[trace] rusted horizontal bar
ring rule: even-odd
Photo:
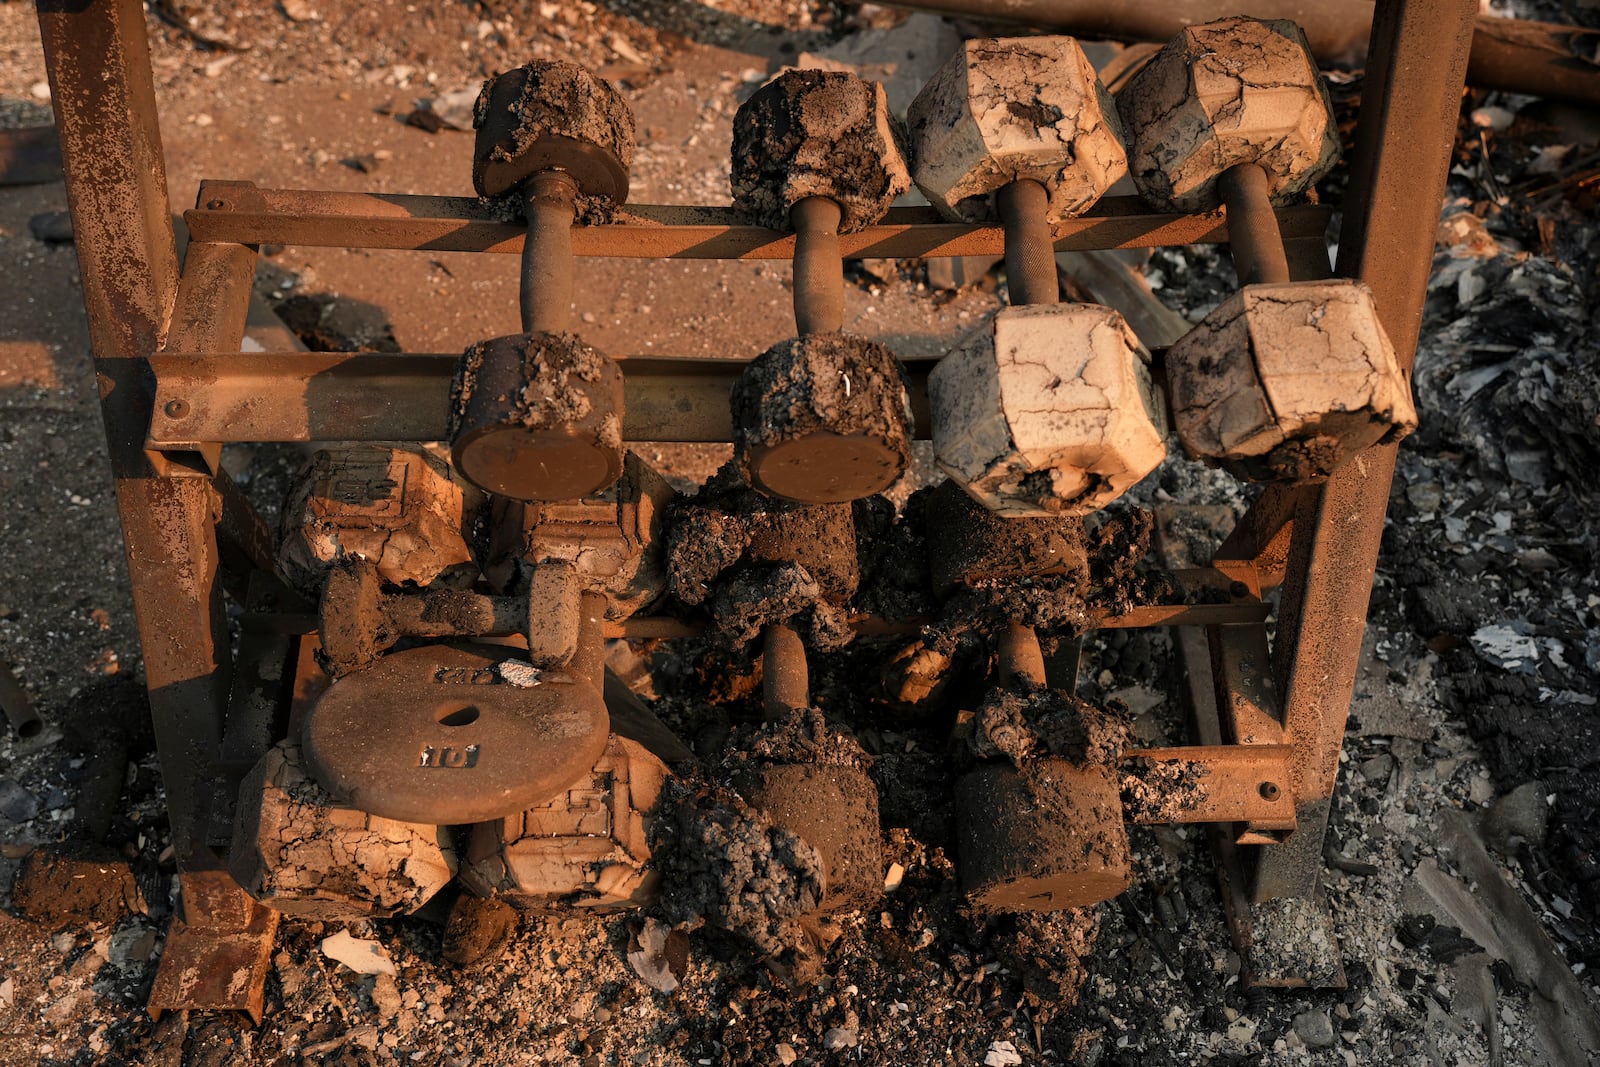
[[[1137,811],[1133,821],[1144,823],[1248,822],[1254,826],[1285,830],[1295,826],[1295,811],[1290,768],[1290,745],[1202,745],[1131,750],[1124,755],[1129,760],[1165,765],[1185,773],[1175,786],[1163,775],[1161,788],[1169,793],[1168,802],[1157,806],[1155,811]]]
[[[261,188],[251,182],[203,181],[195,208],[183,215],[193,238],[200,241],[520,254],[527,226],[502,205],[476,198]],[[608,224],[574,228],[573,249],[577,256],[636,258],[741,259],[792,259],[793,235],[743,223],[731,208],[664,205],[629,205]],[[1226,222],[1222,211],[1193,215],[1150,213],[1138,197],[1106,197],[1088,215],[1052,224],[1054,247],[1059,251],[1143,247],[1226,242]],[[1003,254],[1002,227],[942,221],[931,208],[896,208],[879,224],[839,238],[842,254],[848,258],[906,258]],[[1284,239],[1323,238],[1331,213],[1327,207],[1302,204],[1277,211]]]
[[[449,387],[460,355],[414,354],[240,353],[190,356],[156,355],[149,360],[157,380],[157,398],[150,430],[150,447],[160,450],[189,449],[214,441],[291,442],[330,440],[361,441],[434,441],[448,438]],[[722,442],[731,440],[732,426],[727,397],[746,362],[741,359],[619,356],[625,378],[624,438],[631,441]],[[926,374],[934,359],[906,360],[915,414],[926,416]],[[918,416],[917,425],[925,438],[929,419]]]

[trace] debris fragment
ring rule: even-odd
[[[1011,1041],[993,1041],[988,1049],[983,1060],[984,1067],[1017,1067],[1023,1063],[1022,1057]]]
[[[1504,670],[1525,674],[1536,674],[1539,657],[1538,644],[1531,635],[1529,624],[1522,619],[1508,623],[1500,623],[1482,626],[1472,634],[1470,641],[1473,648],[1485,661]]]
[[[634,936],[627,957],[629,964],[643,981],[658,992],[670,994],[677,989],[687,952],[687,937],[680,933],[676,934],[669,925],[649,916]]]
[[[363,975],[397,975],[397,970],[384,947],[377,941],[354,938],[347,930],[342,930],[320,941],[321,951],[328,957]]]

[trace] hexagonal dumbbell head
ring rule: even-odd
[[[1149,373],[1149,356],[1117,311],[1096,304],[1022,305],[1004,309],[938,363],[928,378],[932,431],[938,462],[966,491],[994,511],[1009,515],[1085,514],[1109,504],[1164,460],[1165,417]]]
[[[482,197],[497,197],[512,191],[531,175],[555,168],[572,176],[582,194],[619,204],[627,200],[629,167],[635,149],[633,116],[621,94],[608,82],[575,63],[552,60],[537,60],[486,80],[475,105],[474,124],[477,131],[473,172],[474,186]]]
[[[1147,200],[1163,209],[1189,212],[1210,209],[1218,204],[1217,177],[1236,163],[1258,163],[1268,175],[1273,203],[1287,204],[1327,172],[1338,156],[1339,144],[1330,101],[1302,31],[1291,21],[1235,17],[1189,28],[1162,49],[1117,97],[1128,138],[1130,174]]]
[[[865,498],[892,485],[909,462],[911,414],[902,368],[887,347],[858,336],[821,332],[779,343],[753,361],[734,387],[731,400],[734,417],[735,455],[748,483],[762,492],[803,503],[833,503]]]
[[[1352,280],[1249,286],[1232,296],[1168,351],[1166,367],[1175,427],[1186,451],[1195,458],[1253,480],[1313,480],[1323,478],[1356,453],[1380,441],[1399,439],[1415,428],[1417,417],[1406,378],[1380,323],[1368,288]]]
[[[910,180],[899,138],[881,86],[848,72],[790,69],[764,86],[739,108],[734,119],[731,181],[735,207],[762,226],[790,230],[789,211],[797,202],[813,196],[834,200],[842,210],[839,233],[855,232],[879,220],[896,197],[910,188]]]
[[[1007,183],[1024,178],[1041,183],[1049,193],[1048,214],[1053,220],[1079,214],[1097,201],[1127,170],[1117,109],[1076,40],[1062,36],[970,40],[942,66],[910,105],[907,116],[915,182],[941,215],[976,222],[995,218],[991,194]]]
[[[335,803],[308,772],[299,746],[286,740],[268,751],[241,783],[229,872],[252,896],[280,912],[309,920],[340,921],[413,912],[433,897],[457,873],[457,857],[437,826],[387,819]]]

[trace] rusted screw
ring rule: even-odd
[[[1273,802],[1279,799],[1281,794],[1279,786],[1275,783],[1270,781],[1264,781],[1259,784],[1258,791],[1261,797],[1268,802]]]
[[[168,417],[174,419],[181,419],[189,413],[190,407],[187,401],[180,399],[172,399],[165,404],[163,410]]]
[[[209,210],[221,210],[225,209],[229,206],[228,201],[219,198],[215,198],[206,202],[205,207]]]

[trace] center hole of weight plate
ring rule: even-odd
[[[475,704],[456,702],[450,702],[441,705],[436,708],[435,714],[437,722],[441,725],[449,727],[457,727],[469,725],[477,720],[480,715],[479,708]]]

